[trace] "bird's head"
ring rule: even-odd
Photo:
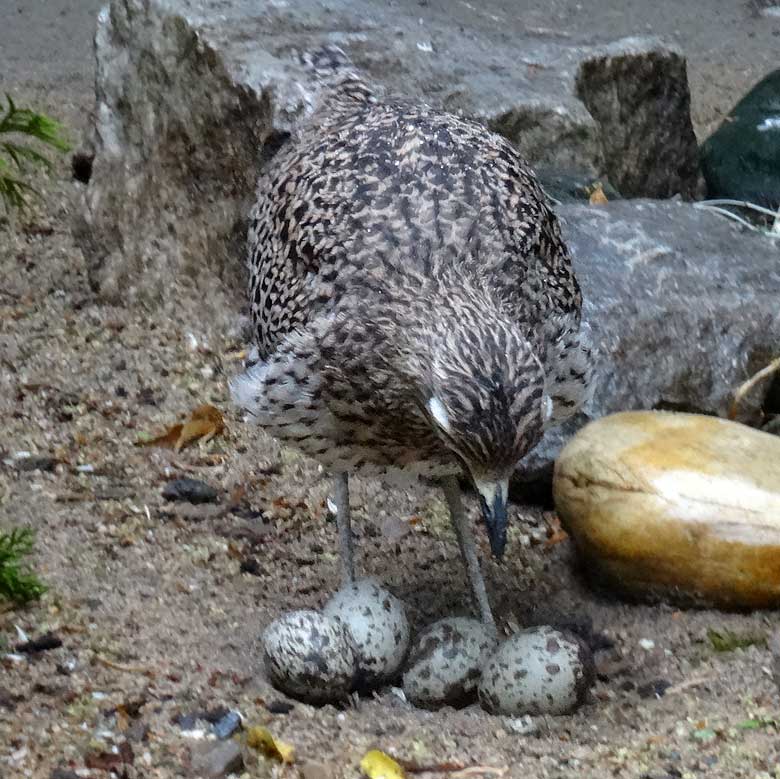
[[[539,441],[550,412],[550,402],[544,392],[544,376],[541,365],[530,344],[514,324],[500,319],[490,321],[466,318],[446,329],[432,353],[430,379],[425,402],[425,412],[431,425],[471,478],[478,492],[493,554],[500,559],[506,544],[507,522],[507,495],[509,478],[518,461]]]

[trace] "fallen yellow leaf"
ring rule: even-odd
[[[392,758],[380,750],[371,750],[363,756],[360,765],[361,771],[370,779],[405,779],[405,773],[401,765]]]
[[[206,443],[224,430],[224,422],[221,412],[212,405],[203,405],[194,409],[187,420],[183,423],[174,424],[163,433],[153,438],[136,442],[137,446],[155,446],[172,448],[178,451],[190,444],[201,439]]]
[[[608,203],[608,199],[603,189],[603,185],[598,181],[593,187],[589,197],[589,203],[592,205],[600,205]]]
[[[267,728],[260,726],[249,727],[247,731],[246,742],[248,746],[259,751],[268,757],[275,759],[283,763],[290,764],[294,762],[295,756],[294,747],[290,744],[277,739],[273,736]]]
[[[143,439],[136,441],[136,446],[157,446],[167,448],[174,448],[183,428],[183,424],[179,423],[170,427],[163,433],[157,436],[147,439]]]

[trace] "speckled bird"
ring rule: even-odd
[[[443,488],[478,609],[485,624],[494,625],[470,525],[461,502],[458,475],[467,474],[478,492],[492,552],[500,559],[506,544],[508,479],[517,463],[540,439],[546,426],[571,416],[587,399],[593,371],[588,327],[581,319],[581,294],[557,220],[532,171],[509,142],[475,122],[411,102],[377,99],[340,50],[328,47],[304,59],[321,84],[321,98],[309,123],[275,155],[261,175],[248,235],[249,292],[255,339],[253,364],[230,384],[234,400],[265,431],[321,462],[334,477],[343,579],[354,580],[348,489],[349,473],[383,474],[394,471],[437,480]]]

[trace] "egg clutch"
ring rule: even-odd
[[[363,692],[400,680],[407,700],[425,709],[468,705],[478,699],[483,708],[493,714],[517,716],[524,714],[564,714],[572,711],[584,702],[593,679],[591,651],[577,635],[545,625],[520,631],[500,643],[491,630],[477,620],[463,617],[444,618],[423,630],[410,647],[410,630],[403,603],[373,579],[362,579],[341,589],[328,601],[322,611],[302,610],[289,612],[272,622],[263,633],[262,640],[265,668],[270,682],[280,691],[302,701],[317,704],[341,701],[354,691]]]

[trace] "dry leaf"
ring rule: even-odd
[[[545,519],[548,526],[549,534],[544,546],[548,549],[555,545],[568,539],[568,533],[562,528],[560,518],[554,513],[545,514]]]
[[[608,203],[608,199],[603,190],[603,185],[598,181],[593,187],[589,197],[589,203],[592,205],[602,205]]]
[[[392,758],[380,750],[371,750],[363,756],[360,765],[361,771],[370,779],[405,779],[405,773],[401,765]]]
[[[163,433],[149,440],[139,441],[135,445],[142,446],[155,446],[172,448],[178,451],[190,444],[199,440],[207,442],[224,430],[224,422],[221,412],[212,405],[202,405],[192,411],[188,420],[183,423],[178,423],[170,427]]]
[[[164,433],[148,440],[140,440],[136,442],[136,446],[156,446],[168,448],[174,448],[183,428],[183,424],[179,423],[171,427]]]
[[[129,717],[123,705],[120,704],[116,709],[115,713],[117,730],[122,733],[128,730],[130,725],[129,721]]]
[[[246,743],[250,747],[257,750],[267,756],[287,764],[293,763],[295,758],[295,751],[292,745],[277,739],[273,736],[267,728],[259,726],[249,727],[247,731]]]

